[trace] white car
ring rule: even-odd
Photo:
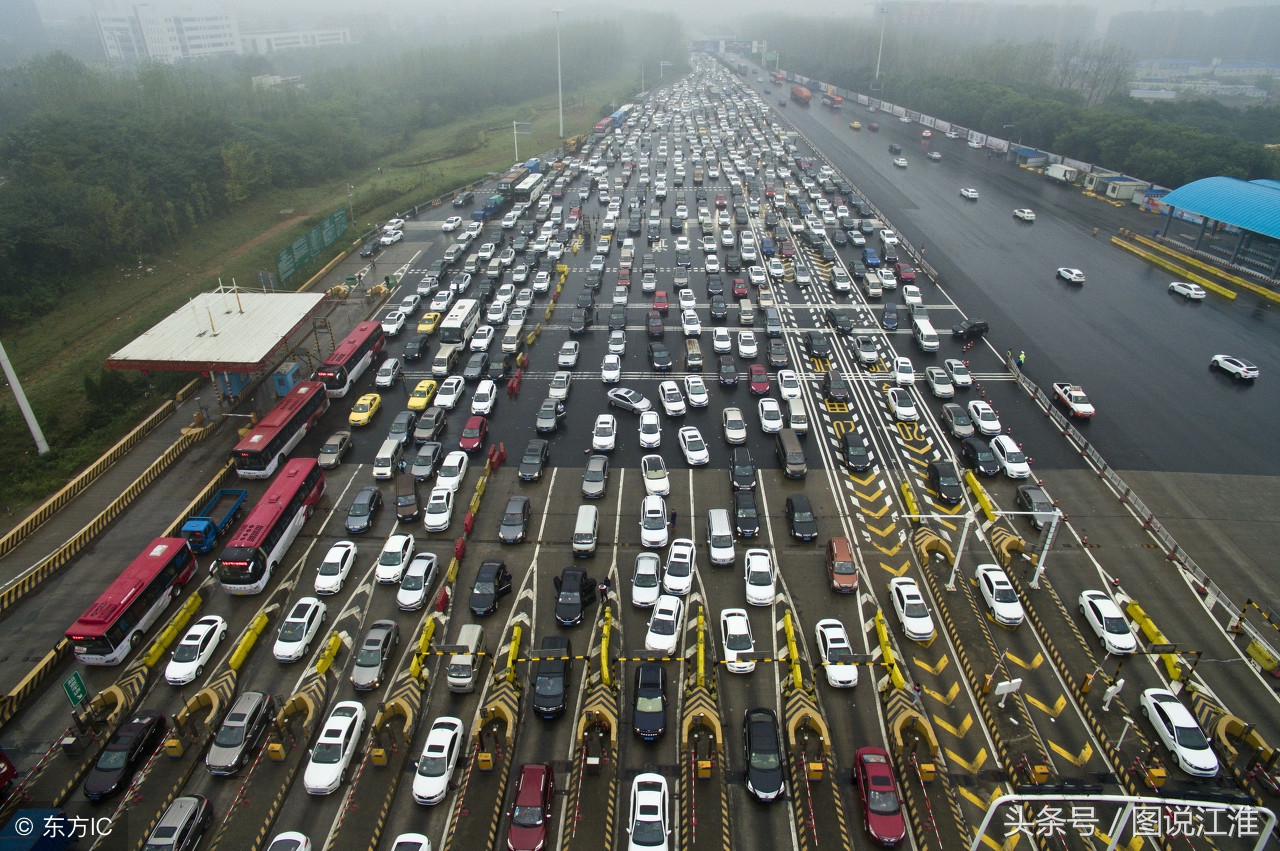
[[[384,334],[391,337],[396,336],[403,328],[406,322],[406,316],[401,312],[397,310],[390,313],[385,316],[381,323]]]
[[[572,373],[566,370],[562,370],[554,373],[549,385],[547,398],[563,401],[568,399],[572,384]]]
[[[444,487],[456,492],[459,488],[467,472],[469,460],[467,453],[461,450],[455,450],[448,453],[443,460],[437,472],[435,483],[436,488]]]
[[[485,261],[489,261],[493,259],[497,252],[497,248],[495,244],[491,242],[486,242],[481,245],[477,253],[480,260]]]
[[[779,258],[771,257],[766,264],[769,275],[776,281],[781,281],[785,276],[785,268]]]
[[[598,272],[603,271],[606,263],[606,258],[602,255],[598,254],[593,256],[589,263],[589,270],[592,272]]]
[[[897,421],[914,421],[918,419],[918,413],[914,400],[909,391],[898,387],[892,387],[887,392],[887,400],[890,411]]]
[[[681,315],[681,324],[683,333],[687,337],[698,337],[701,333],[702,328],[700,320],[697,314],[694,310],[684,310]]]
[[[504,283],[497,288],[493,297],[493,302],[500,302],[510,304],[515,299],[516,289],[513,283]]]
[[[399,583],[406,569],[416,550],[416,543],[414,537],[408,534],[394,534],[388,538],[380,554],[375,571],[375,577],[378,582],[384,584]]]
[[[436,486],[429,496],[423,511],[425,529],[430,532],[442,532],[447,530],[450,524],[454,501],[454,491],[446,487]]]
[[[717,244],[714,236],[707,234],[702,237],[700,245],[704,253],[710,255],[714,255],[717,250]]]
[[[437,563],[437,558],[434,553],[420,552],[413,557],[401,580],[396,599],[397,607],[404,611],[416,611],[424,605],[427,593],[434,582]]]
[[[455,294],[451,288],[449,289],[443,289],[435,293],[429,306],[428,311],[437,312],[443,316],[447,313],[453,302]]]
[[[1137,642],[1130,625],[1119,606],[1104,592],[1096,590],[1086,590],[1079,596],[1079,610],[1107,653],[1113,655],[1129,655],[1137,651]]]
[[[1260,373],[1258,367],[1249,361],[1239,357],[1222,354],[1216,354],[1211,358],[1210,367],[1218,369],[1226,373],[1236,380],[1254,380],[1258,378]]]
[[[617,425],[615,416],[608,414],[600,414],[596,419],[592,433],[592,450],[598,452],[612,451],[615,447]]]
[[[490,325],[486,324],[478,327],[474,333],[469,348],[471,352],[487,352],[491,345],[496,333],[496,329]]]
[[[1002,430],[1000,421],[994,410],[989,403],[981,400],[973,400],[968,403],[968,410],[976,428],[981,434],[990,436],[999,435]]]
[[[444,221],[441,228],[443,232],[453,232],[463,225],[463,219],[459,216],[451,216]],[[514,222],[513,220],[512,226],[514,226]]]
[[[972,377],[967,367],[962,360],[954,359],[948,359],[944,361],[944,368],[950,377],[955,387],[960,388],[965,388],[972,385]]]
[[[737,344],[738,356],[745,359],[755,359],[758,354],[758,348],[755,333],[752,331],[740,331],[738,335]]]
[[[549,291],[551,283],[551,273],[548,271],[540,270],[535,273],[533,279],[531,289],[536,293],[545,293]]]
[[[641,413],[638,427],[640,447],[647,449],[658,448],[661,443],[661,422],[656,411],[649,410]]]
[[[1171,282],[1168,287],[1168,292],[1177,294],[1182,296],[1188,300],[1202,300],[1206,298],[1206,291],[1199,284],[1184,282]]]
[[[998,435],[991,440],[990,446],[1007,477],[1013,479],[1024,479],[1030,476],[1030,468],[1026,456],[1012,438],[1007,435]]]
[[[1056,270],[1057,277],[1065,281],[1073,283],[1084,283],[1086,280],[1086,276],[1081,270],[1067,267],[1061,267]]]
[[[514,302],[514,307],[526,310],[531,309],[533,302],[533,292],[531,288],[525,287],[521,287],[517,292]],[[522,281],[526,279],[519,279]]]
[[[795,269],[795,282],[798,287],[809,287],[812,283],[812,273],[805,267],[797,265]]]
[[[453,410],[460,401],[465,389],[464,379],[458,375],[450,375],[439,384],[433,405],[444,410]]]
[[[318,569],[313,588],[317,594],[326,595],[338,593],[341,589],[354,564],[357,553],[357,545],[350,541],[338,541],[330,547]]]
[[[365,708],[358,701],[342,701],[335,705],[320,733],[315,746],[311,749],[303,780],[306,791],[313,795],[327,795],[337,790],[345,781],[350,764],[359,747],[366,718]]]
[[[683,426],[678,433],[679,444],[688,466],[704,466],[710,462],[709,450],[699,430],[692,426]]]
[[[625,355],[626,345],[626,334],[624,330],[619,329],[610,332],[608,343],[608,353],[620,356]]]
[[[914,285],[903,285],[901,292],[903,303],[907,305],[923,305],[923,300],[922,292],[919,287]]]
[[[1036,219],[1036,215],[1033,210],[1026,208],[1014,209],[1013,215],[1023,221],[1033,221]]]
[[[547,246],[546,253],[548,260],[553,262],[558,261],[563,257],[564,245],[561,241],[553,241]]]
[[[307,653],[321,626],[327,617],[327,606],[315,597],[304,597],[297,601],[279,629],[273,649],[273,656],[277,661],[287,663],[299,660]]]
[[[219,616],[205,616],[192,625],[175,648],[165,671],[165,680],[172,685],[183,685],[191,682],[200,676],[227,632],[227,622]]]
[[[488,309],[485,315],[486,322],[495,325],[500,325],[506,321],[510,307],[510,302],[504,301],[494,301]]]
[[[601,366],[601,377],[602,383],[609,384],[616,383],[620,380],[621,368],[621,358],[616,354],[611,353],[604,356]]]
[[[910,359],[905,357],[896,357],[893,362],[893,373],[896,384],[900,387],[910,386],[914,385],[915,377],[914,367]]]
[[[612,297],[612,305],[617,306],[626,306],[629,298],[629,291],[627,287],[619,285],[615,287],[614,293]]]
[[[485,378],[477,386],[472,398],[470,410],[471,414],[487,416],[492,413],[497,396],[497,390],[495,382]]]
[[[309,838],[304,834],[294,831],[285,831],[273,837],[266,851],[312,851],[312,845]]]
[[[437,804],[444,800],[449,790],[449,785],[460,754],[467,748],[462,721],[455,717],[445,716],[435,720],[430,727],[421,756],[417,762],[412,789],[413,798],[417,803],[428,806]]]
[[[651,652],[660,652],[670,656],[675,654],[679,640],[682,621],[683,601],[678,597],[664,594],[659,597],[653,607],[645,637],[645,650]]]
[[[779,370],[776,375],[779,391],[783,400],[797,399],[801,398],[802,392],[801,385],[797,373],[793,370],[786,369],[784,370]]]
[[[1211,778],[1219,774],[1220,764],[1209,742],[1190,711],[1184,706],[1172,692],[1162,688],[1150,688],[1141,693],[1140,704],[1142,713],[1152,724],[1158,737],[1182,770],[1191,776]]]
[[[502,229],[507,230],[515,228],[519,221],[519,214],[513,211],[506,214],[502,219],[500,225]]]
[[[695,544],[691,538],[678,538],[671,542],[666,563],[664,567],[662,584],[664,593],[682,596],[686,595],[691,591],[695,569]]]
[[[745,443],[747,439],[747,427],[740,408],[735,407],[725,407],[722,412],[722,422],[725,441],[732,445],[739,445]]]
[[[677,383],[673,380],[665,380],[660,383],[658,390],[659,400],[665,414],[670,417],[684,416],[687,411],[686,403]]]
[[[874,272],[879,279],[883,289],[896,289],[898,285],[898,281],[893,271],[887,267],[882,267]]]
[[[897,157],[893,159],[893,165],[900,168],[908,168],[908,162],[905,157]]]
[[[979,192],[974,188],[970,188],[966,187],[961,189],[960,192],[961,197],[970,200],[979,200]]]
[[[684,378],[685,392],[689,406],[697,408],[706,407],[709,403],[709,394],[701,376],[691,374]]]
[[[763,287],[767,282],[766,276],[763,268],[759,266],[753,265],[747,268],[749,282],[756,287]],[[744,255],[744,261],[748,259]]]
[[[670,494],[670,482],[665,464],[661,456],[654,454],[642,456],[641,463],[641,470],[645,488],[647,494],[665,496]]]
[[[686,251],[690,250],[690,243],[688,237],[683,235],[681,235],[676,237],[675,244],[675,249],[678,251]]]
[[[642,552],[636,555],[631,585],[632,605],[639,608],[652,608],[660,596],[661,572],[661,560],[656,553]],[[663,523],[665,527],[666,520],[664,511]]]
[[[762,431],[767,434],[779,433],[784,426],[784,422],[780,404],[774,399],[766,397],[760,399],[758,403],[758,412]]]
[[[401,230],[385,230],[379,240],[380,244],[384,246],[389,246],[399,242],[403,239],[404,235]]]
[[[626,851],[669,851],[671,830],[670,821],[670,798],[667,778],[660,774],[654,773],[637,774],[633,781],[630,802],[630,818],[626,831],[629,837]]]
[[[719,273],[721,268],[720,262],[716,254],[710,253],[706,255],[704,262],[706,272],[711,273]],[[714,243],[712,243],[713,249],[714,251]]]
[[[661,496],[649,495],[642,500],[640,522],[642,547],[653,548],[665,547],[668,543],[668,538],[670,529],[668,511],[665,501]]]
[[[975,577],[982,596],[991,612],[991,615],[996,622],[1008,627],[1016,627],[1024,621],[1024,611],[1016,591],[1001,568],[994,564],[981,564],[976,568]]]
[[[721,638],[723,653],[727,671],[731,673],[751,673],[757,667],[754,659],[741,659],[741,655],[755,653],[755,646],[751,626],[746,610],[741,608],[731,608],[722,610],[720,618]]]
[[[936,629],[926,602],[915,580],[908,577],[898,577],[889,582],[889,591],[893,607],[907,638],[914,641],[929,641],[936,635]]]
[[[681,288],[678,293],[678,304],[681,311],[693,311],[696,307],[696,299],[692,291],[687,288]]]
[[[729,330],[722,327],[713,328],[712,344],[714,353],[725,354],[732,352],[732,339]]]
[[[776,571],[768,551],[760,547],[746,550],[744,558],[744,576],[746,600],[748,604],[756,606],[770,606],[776,597]]]
[[[415,292],[404,296],[398,310],[406,314],[406,317],[411,317],[415,313],[421,302],[421,297]]]
[[[899,239],[894,231],[889,229],[882,229],[879,233],[880,242],[886,247],[899,245]]]
[[[839,620],[832,618],[819,620],[815,626],[818,653],[829,685],[836,688],[850,688],[856,686],[858,681],[858,670],[853,658],[853,651],[845,628]]]

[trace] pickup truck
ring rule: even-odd
[[[247,489],[223,489],[219,490],[207,504],[201,508],[199,512],[188,517],[181,528],[181,535],[188,540],[193,551],[197,553],[206,553],[212,550],[218,539],[239,514],[248,496]]]
[[[1054,395],[1066,406],[1072,416],[1087,418],[1094,416],[1095,412],[1094,406],[1090,403],[1086,394],[1080,386],[1063,382],[1053,383]]]

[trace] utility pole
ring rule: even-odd
[[[558,95],[559,105],[559,135],[562,141],[565,135],[564,130],[563,99],[561,63],[560,15],[564,10],[558,7],[551,10],[556,17],[557,74]]]
[[[46,455],[50,449],[28,400],[21,386],[16,373],[4,347],[0,343],[0,363],[9,384],[13,391],[15,399],[33,437],[40,457]]]

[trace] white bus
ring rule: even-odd
[[[452,307],[439,327],[438,336],[442,344],[456,344],[464,348],[468,347],[479,324],[480,312],[480,302],[475,299],[460,299]]]

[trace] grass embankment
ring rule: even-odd
[[[56,490],[132,427],[186,376],[151,375],[145,382],[134,375],[130,386],[113,374],[91,403],[85,380],[98,381],[104,359],[198,294],[234,280],[240,287],[255,290],[257,270],[275,270],[275,255],[323,217],[348,203],[347,184],[351,184],[356,227],[283,286],[293,290],[369,228],[400,211],[509,166],[515,159],[511,122],[532,120],[533,134],[518,139],[522,160],[559,145],[557,103],[555,95],[513,107],[487,109],[436,129],[420,132],[399,150],[358,173],[342,175],[324,185],[269,192],[245,204],[234,214],[202,228],[165,256],[141,259],[136,268],[120,268],[88,280],[58,309],[7,334],[4,343],[53,451],[41,459],[14,405],[1,409],[9,440],[0,446],[0,527],[11,525],[34,503]],[[566,135],[588,131],[599,118],[600,107],[625,91],[625,83],[615,80],[575,94],[565,104]]]

